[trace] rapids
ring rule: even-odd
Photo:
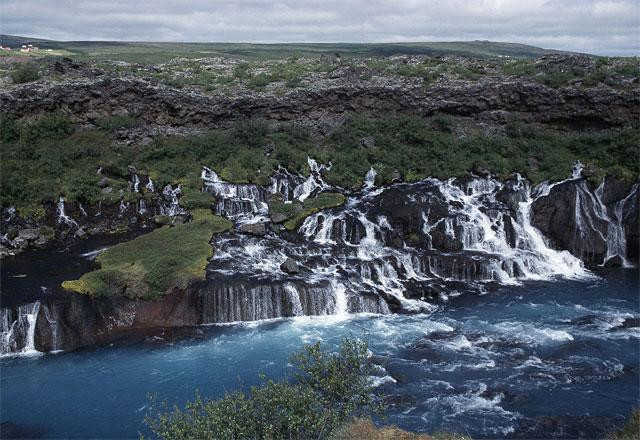
[[[637,392],[638,377],[638,271],[617,269],[599,273],[602,277],[594,280],[528,281],[521,286],[507,286],[478,297],[463,295],[450,298],[447,304],[428,314],[406,315],[337,314],[332,317],[306,317],[201,327],[184,335],[166,329],[131,342],[64,353],[1,359],[3,404],[0,413],[4,431],[32,437],[64,438],[109,437],[136,437],[138,431],[148,434],[142,420],[147,410],[147,393],[157,393],[159,397],[180,404],[193,397],[195,388],[207,396],[219,396],[225,391],[258,383],[259,372],[275,378],[288,373],[288,356],[304,344],[319,341],[334,348],[345,335],[367,339],[379,369],[374,381],[386,396],[387,422],[421,432],[449,430],[465,432],[475,437],[575,437],[581,432],[588,437],[596,437],[640,403]]]

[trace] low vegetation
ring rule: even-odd
[[[446,178],[463,175],[471,170],[485,168],[502,177],[517,171],[534,182],[565,179],[575,160],[585,163],[595,183],[607,172],[626,179],[635,179],[640,168],[638,139],[640,134],[637,129],[615,129],[599,132],[553,131],[519,123],[508,124],[502,134],[489,135],[473,126],[466,127],[463,121],[444,114],[436,114],[430,119],[408,116],[372,116],[354,113],[346,123],[320,142],[304,129],[294,125],[284,125],[274,128],[260,120],[244,121],[227,130],[212,131],[203,135],[158,138],[149,145],[134,148],[113,142],[114,133],[119,127],[137,124],[135,116],[106,119],[93,130],[76,131],[74,125],[65,117],[53,114],[30,122],[19,122],[7,116],[0,118],[0,205],[13,205],[23,212],[36,212],[45,201],[55,201],[61,193],[69,201],[78,201],[86,205],[118,203],[127,194],[130,178],[127,166],[132,165],[152,178],[157,188],[170,184],[181,183],[185,193],[184,206],[191,208],[211,206],[200,192],[199,173],[203,165],[213,167],[226,181],[268,184],[268,178],[278,165],[308,176],[307,157],[311,156],[324,163],[332,162],[333,166],[324,176],[328,182],[349,189],[361,186],[365,173],[373,166],[377,172],[377,184],[389,183],[397,172],[409,183],[428,177]],[[110,193],[105,193],[98,185],[98,166],[109,179]]]
[[[121,243],[108,249],[98,256],[96,260],[100,265],[100,269],[84,274],[79,280],[65,281],[62,285],[65,289],[95,297],[125,296],[131,298],[155,299],[176,288],[185,288],[193,280],[204,279],[206,264],[213,254],[213,250],[209,242],[212,235],[231,228],[232,224],[228,220],[212,215],[209,210],[197,209],[193,211],[193,221],[182,225],[166,226],[127,242]]]
[[[17,67],[10,71],[9,75],[11,79],[14,84],[20,84],[34,81],[40,78],[40,73],[36,65],[29,63],[20,63]]]
[[[331,440],[470,440],[469,437],[457,434],[449,433],[438,433],[430,435],[424,434],[419,434],[406,431],[394,426],[389,426],[377,427],[370,419],[359,419],[352,422],[339,429],[332,437]]]
[[[344,339],[336,353],[328,352],[317,343],[306,347],[292,357],[294,372],[291,380],[267,380],[261,385],[246,391],[229,392],[219,399],[211,400],[198,397],[183,408],[169,409],[166,402],[159,405],[152,400],[152,410],[145,420],[155,435],[164,439],[311,439],[330,439],[335,431],[356,417],[380,411],[369,377],[373,372],[366,343],[355,339]]]

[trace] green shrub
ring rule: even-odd
[[[367,411],[380,412],[380,407],[376,402],[369,377],[373,372],[366,343],[355,339],[344,339],[337,353],[326,352],[318,343],[306,347],[292,357],[291,361],[295,369],[293,381],[277,381],[269,380],[260,386],[251,388],[248,392],[239,391],[227,394],[218,400],[203,399],[198,396],[183,409],[175,407],[171,411],[165,402],[155,406],[155,399],[151,400],[151,411],[145,420],[156,436],[165,439],[185,439],[204,438],[224,440],[247,439],[328,439],[340,426],[356,417],[364,415]]]
[[[629,419],[625,425],[618,429],[608,434],[605,438],[605,440],[638,440],[640,437],[640,409],[636,408],[631,413]]]
[[[234,69],[233,74],[235,78],[240,79],[249,79],[251,76],[250,70],[251,66],[247,63],[239,63]]]
[[[11,79],[14,84],[18,84],[30,82],[40,79],[40,74],[38,68],[34,64],[30,63],[21,63],[18,67],[14,68],[9,74]]]
[[[134,128],[140,126],[141,122],[139,118],[135,116],[127,114],[121,115],[114,115],[96,120],[96,126],[109,131],[112,131],[123,128]]]

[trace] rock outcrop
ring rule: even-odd
[[[552,88],[525,78],[501,77],[486,77],[474,82],[447,78],[442,79],[426,87],[414,78],[375,76],[367,80],[344,76],[319,79],[312,84],[280,93],[242,89],[223,94],[209,95],[192,90],[184,91],[138,78],[103,74],[96,77],[71,79],[61,83],[45,82],[29,83],[12,89],[0,91],[0,112],[9,113],[21,118],[30,118],[42,113],[62,111],[79,123],[95,123],[99,118],[114,114],[137,114],[148,128],[146,133],[138,133],[140,140],[154,133],[192,132],[222,126],[233,120],[249,116],[277,122],[296,121],[307,125],[321,133],[326,133],[325,126],[334,126],[336,119],[349,112],[387,113],[404,112],[426,116],[439,112],[471,117],[500,124],[512,119],[579,128],[602,128],[624,126],[637,126],[640,119],[640,93],[639,89],[621,90],[605,87],[587,89],[576,87]]]

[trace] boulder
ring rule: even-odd
[[[620,255],[616,255],[612,257],[605,261],[604,266],[605,267],[609,268],[614,267],[622,267],[624,263],[623,259]]]
[[[374,138],[370,136],[367,136],[360,139],[360,141],[361,146],[362,146],[369,149],[375,147],[376,143]]]
[[[282,213],[276,212],[274,212],[270,214],[270,218],[273,223],[281,223],[287,220],[288,218],[288,216]]]
[[[15,239],[18,235],[19,230],[15,227],[9,227],[7,230],[7,237],[10,241],[11,240]]]
[[[262,236],[266,235],[267,231],[265,223],[250,223],[241,225],[237,228],[238,232],[251,235],[258,236]]]
[[[280,269],[284,272],[288,274],[296,274],[300,272],[300,269],[296,261],[289,257],[281,264]]]
[[[102,176],[98,182],[98,186],[101,188],[105,188],[107,187],[109,183],[109,179],[105,176]]]
[[[32,228],[28,228],[19,231],[18,236],[20,238],[29,241],[34,241],[38,238],[39,234],[39,233],[38,229]]]
[[[156,225],[163,226],[171,224],[172,220],[171,217],[163,215],[158,215],[154,216],[153,221]]]

